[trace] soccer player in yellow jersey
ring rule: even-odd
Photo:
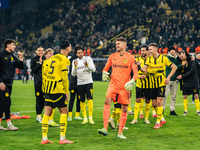
[[[145,121],[143,121],[147,124],[151,124],[150,123],[148,119],[150,107],[150,101],[149,80],[148,73],[146,74],[140,70],[138,72],[138,77],[136,87],[136,100],[134,110],[134,118],[130,124],[136,124],[138,122],[137,120],[140,107],[141,103],[141,98],[142,100],[145,96],[145,104],[146,102],[145,109]],[[141,56],[136,59],[136,61],[140,67],[142,67],[144,66],[146,61],[148,57],[148,47],[144,45],[144,46],[141,47]],[[142,102],[142,106],[143,108],[143,104]]]
[[[68,75],[68,71],[70,64],[70,62],[66,56],[71,52],[71,45],[69,41],[65,40],[61,42],[60,47],[61,49],[60,54],[57,54],[53,56],[49,59],[48,65],[45,69],[44,72],[46,72],[46,82],[44,86],[45,96],[45,110],[42,121],[42,139],[41,144],[45,144],[52,143],[54,142],[49,141],[47,137],[48,127],[49,115],[50,117],[53,108],[58,107],[58,108],[60,112],[60,140],[59,144],[70,144],[74,142],[72,141],[68,141],[65,137],[66,130],[67,126],[67,112],[68,114],[67,107],[67,103],[69,99],[69,94]]]
[[[151,56],[147,58],[147,59],[144,66],[140,70],[146,73],[147,73],[147,68],[148,70],[150,81],[150,99],[152,99],[153,106],[156,107],[157,113],[157,121],[154,127],[154,129],[158,129],[163,125],[166,123],[163,116],[163,99],[165,96],[165,90],[166,84],[168,84],[172,75],[174,74],[177,69],[176,65],[171,62],[170,62],[168,58],[158,53],[158,44],[154,43],[150,43],[148,47]],[[166,79],[165,72],[166,66],[168,66],[172,68],[171,72],[170,73]]]
[[[46,59],[46,60],[43,61],[42,70],[42,80],[43,78],[42,83],[42,92],[45,93],[44,88],[44,86],[46,82],[46,75],[48,74],[43,71],[48,69],[44,69],[48,66],[49,59],[52,55],[53,57],[54,51],[54,50],[50,48],[49,47],[46,51],[45,49],[44,55]],[[49,118],[49,125],[52,126],[59,126],[55,121],[54,123],[53,117],[54,119],[55,108],[53,108],[51,116]]]

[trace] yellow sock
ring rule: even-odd
[[[128,110],[128,112],[132,111],[131,106],[129,103],[127,110]]]
[[[152,109],[152,114],[155,115],[156,113],[156,111],[153,105],[152,104],[152,100],[150,100],[150,105]]]
[[[183,99],[183,101],[184,111],[187,112],[188,99]]]
[[[67,114],[60,114],[60,137],[63,141],[65,138],[66,131],[67,125]]]
[[[75,117],[79,117],[80,113],[81,112],[76,112]],[[69,115],[70,115],[70,114],[69,113]]]
[[[68,112],[68,117],[72,117],[72,112]]]
[[[46,138],[47,140],[48,126],[49,116],[48,116],[44,114],[43,116],[42,123],[42,138]]]
[[[110,118],[114,119],[116,115],[116,108],[113,109],[113,110]]]
[[[157,123],[161,123],[160,122],[162,118],[163,110],[163,106],[159,107],[157,107]]]
[[[53,120],[55,111],[55,108],[53,108],[52,111],[52,113],[50,117],[49,116],[49,120]]]
[[[37,117],[41,117],[41,114],[38,114]]]
[[[93,115],[93,100],[91,99],[87,101],[88,110],[89,116],[90,119]]]
[[[134,119],[137,120],[138,116],[140,103],[135,102],[134,111]]]
[[[121,114],[121,108],[116,108],[116,118],[118,125],[119,123],[119,122]]]
[[[87,118],[86,109],[86,103],[84,102],[80,102],[81,112],[82,110],[83,118],[86,119]]]
[[[150,103],[145,103],[145,119],[148,119],[150,110]]]
[[[199,111],[199,99],[195,99],[195,103],[197,111]]]
[[[143,114],[143,110],[144,100],[142,97],[140,105],[140,114]]]

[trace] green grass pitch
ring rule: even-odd
[[[122,131],[127,138],[127,140],[117,139],[117,130],[113,130],[108,127],[108,136],[103,136],[98,134],[96,130],[103,127],[103,109],[108,82],[94,82],[94,117],[95,125],[86,124],[82,126],[81,121],[74,121],[75,107],[73,113],[73,121],[68,123],[67,127],[66,138],[75,142],[74,144],[64,145],[59,145],[59,128],[49,127],[48,136],[49,140],[53,141],[53,144],[43,145],[40,144],[42,138],[41,135],[41,125],[35,121],[36,116],[35,109],[35,101],[33,81],[29,81],[29,84],[23,84],[22,81],[14,81],[12,96],[12,101],[11,112],[20,112],[20,115],[30,115],[31,119],[12,120],[13,124],[20,129],[17,131],[0,131],[0,149],[5,150],[9,149],[14,150],[22,149],[33,150],[35,149],[40,150],[46,150],[44,149],[53,150],[61,149],[74,150],[116,150],[120,149],[125,150],[144,150],[163,149],[161,150],[179,149],[183,150],[188,149],[198,149],[200,146],[200,118],[196,114],[196,109],[195,104],[191,104],[192,100],[191,95],[188,99],[189,102],[188,107],[188,116],[183,117],[183,108],[181,92],[178,89],[176,111],[179,116],[169,116],[169,103],[170,99],[168,97],[167,105],[164,116],[167,122],[165,125],[158,130],[153,129],[156,119],[151,117],[152,115],[151,110],[149,118],[151,124],[149,125],[144,124],[144,120],[139,118],[139,124],[133,125],[129,124],[133,118],[133,115],[129,115],[127,121],[126,126],[130,129]],[[135,98],[135,88],[132,93],[131,104],[132,109],[134,108]],[[57,108],[56,110],[54,120],[59,124],[59,113]],[[6,122],[4,119],[1,124],[6,128]],[[111,110],[112,112],[113,104]]]

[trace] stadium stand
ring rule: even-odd
[[[109,55],[112,51],[113,43],[108,41],[112,38],[118,35],[129,28],[135,26],[134,30],[122,35],[127,37],[129,42],[128,47],[130,51],[135,54],[136,53],[133,49],[139,52],[140,46],[142,44],[147,44],[151,42],[157,42],[161,48],[160,53],[167,53],[165,48],[174,45],[178,45],[177,50],[188,48],[188,51],[195,53],[200,48],[198,48],[200,41],[200,29],[198,25],[200,23],[199,6],[199,2],[195,0],[191,1],[184,0],[178,1],[180,0],[164,0],[160,1],[156,0],[151,0],[147,1],[141,0],[137,1],[131,0],[124,0],[118,1],[114,0],[106,1],[101,0],[95,3],[91,1],[85,1],[59,0],[56,2],[48,3],[32,10],[28,13],[17,17],[18,18],[23,18],[19,23],[10,30],[3,33],[0,38],[1,44],[7,37],[16,39],[18,45],[17,46],[19,50],[24,51],[26,58],[30,58],[34,55],[34,51],[39,44],[46,48],[51,47],[56,50],[58,50],[60,40],[66,38],[70,40],[74,47],[77,43],[83,45],[85,51],[85,55],[90,55],[93,57],[102,57],[102,55]],[[137,28],[137,26],[143,26],[143,28]],[[98,47],[104,44],[106,44],[102,47]]]

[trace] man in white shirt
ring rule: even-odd
[[[77,59],[73,60],[72,65],[72,73],[71,71],[72,76],[78,75],[77,76],[77,81],[78,95],[80,99],[80,104],[81,110],[83,114],[84,119],[82,123],[82,124],[86,124],[88,121],[86,111],[85,94],[87,97],[87,101],[89,117],[89,122],[90,124],[94,124],[93,117],[92,119],[93,109],[93,85],[92,72],[95,72],[96,70],[92,58],[88,56],[83,56],[83,52],[82,47],[78,46],[76,46],[75,49],[75,53],[77,57]]]

